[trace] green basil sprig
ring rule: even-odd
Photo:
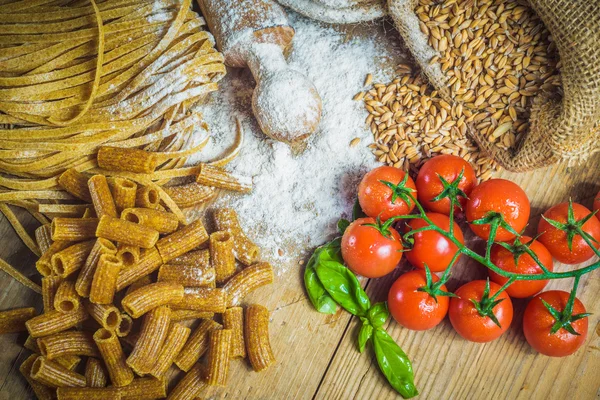
[[[419,394],[414,384],[414,377],[411,363],[407,356],[403,351],[387,333],[383,328],[377,328],[374,332],[372,340],[379,367],[392,387],[405,398],[410,398]]]

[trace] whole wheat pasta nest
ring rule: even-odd
[[[535,96],[531,109],[528,132],[523,136],[514,148],[504,150],[495,146],[473,128],[469,129],[469,133],[477,143],[501,165],[507,169],[515,171],[529,170],[565,160],[571,163],[581,162],[600,150],[598,139],[600,135],[600,48],[600,9],[596,1],[578,0],[528,0],[527,2],[541,19],[554,39],[562,65],[560,70],[564,96],[556,98],[542,92]],[[387,15],[391,16],[395,25],[417,62],[432,84],[447,101],[452,101],[440,64],[429,62],[440,54],[428,44],[428,38],[419,28],[419,20],[414,10],[418,0],[277,0],[282,4],[311,18],[331,23],[350,23],[367,21]]]

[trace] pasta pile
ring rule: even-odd
[[[215,231],[209,234],[199,219],[189,223],[181,219],[175,199],[187,192],[194,194],[207,187],[195,182],[183,188],[169,189],[171,195],[154,183],[144,184],[128,178],[153,173],[155,153],[140,150],[102,147],[96,160],[101,168],[116,169],[109,173],[89,176],[70,168],[57,181],[70,195],[82,201],[76,206],[85,211],[78,217],[55,217],[51,223],[40,226],[35,233],[41,256],[35,265],[42,277],[43,314],[37,315],[34,308],[26,308],[0,312],[0,333],[26,331],[30,334],[24,346],[34,353],[19,367],[39,399],[143,399],[147,398],[192,399],[208,386],[226,386],[231,358],[247,358],[254,370],[260,372],[275,362],[268,333],[269,311],[258,303],[242,307],[243,298],[256,289],[274,281],[271,264],[258,261],[260,249],[244,234],[234,210],[226,208],[214,210]],[[215,166],[202,164],[196,181],[216,187],[247,191],[251,185]],[[168,395],[166,373],[173,365],[187,373]],[[188,320],[198,324],[191,330]]]

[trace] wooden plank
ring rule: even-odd
[[[522,314],[528,300],[514,300],[515,314],[512,325],[505,335],[490,344],[479,344],[468,342],[455,333],[447,319],[431,331],[417,332],[402,328],[394,321],[388,322],[388,331],[413,361],[416,384],[423,398],[488,399],[520,398],[525,399],[561,399],[566,398],[591,399],[598,395],[600,388],[597,372],[600,368],[600,276],[597,271],[584,277],[577,295],[593,315],[590,317],[588,339],[585,346],[572,356],[564,358],[551,358],[538,354],[529,347],[522,333]],[[316,395],[317,399],[375,398],[379,399],[398,398],[398,394],[393,391],[379,372],[372,349],[360,355],[355,347],[359,323],[354,317]],[[515,181],[525,189],[532,203],[532,217],[528,232],[535,231],[540,214],[552,205],[570,198],[589,206],[600,185],[600,154],[581,167],[555,166],[524,174],[503,172],[498,176]],[[486,277],[485,267],[463,257],[447,287],[452,291],[469,280]],[[394,276],[372,281],[366,290],[373,301],[383,301],[398,272]],[[572,280],[554,280],[548,285],[548,289],[570,290]],[[483,241],[474,238],[466,226],[461,224],[467,243],[475,243],[475,248],[482,248]],[[555,269],[565,271],[575,267],[555,263]],[[404,262],[402,269],[410,269]]]

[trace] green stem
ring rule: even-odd
[[[506,283],[490,298],[490,302],[492,302],[503,292],[516,280],[514,277],[510,277]]]

